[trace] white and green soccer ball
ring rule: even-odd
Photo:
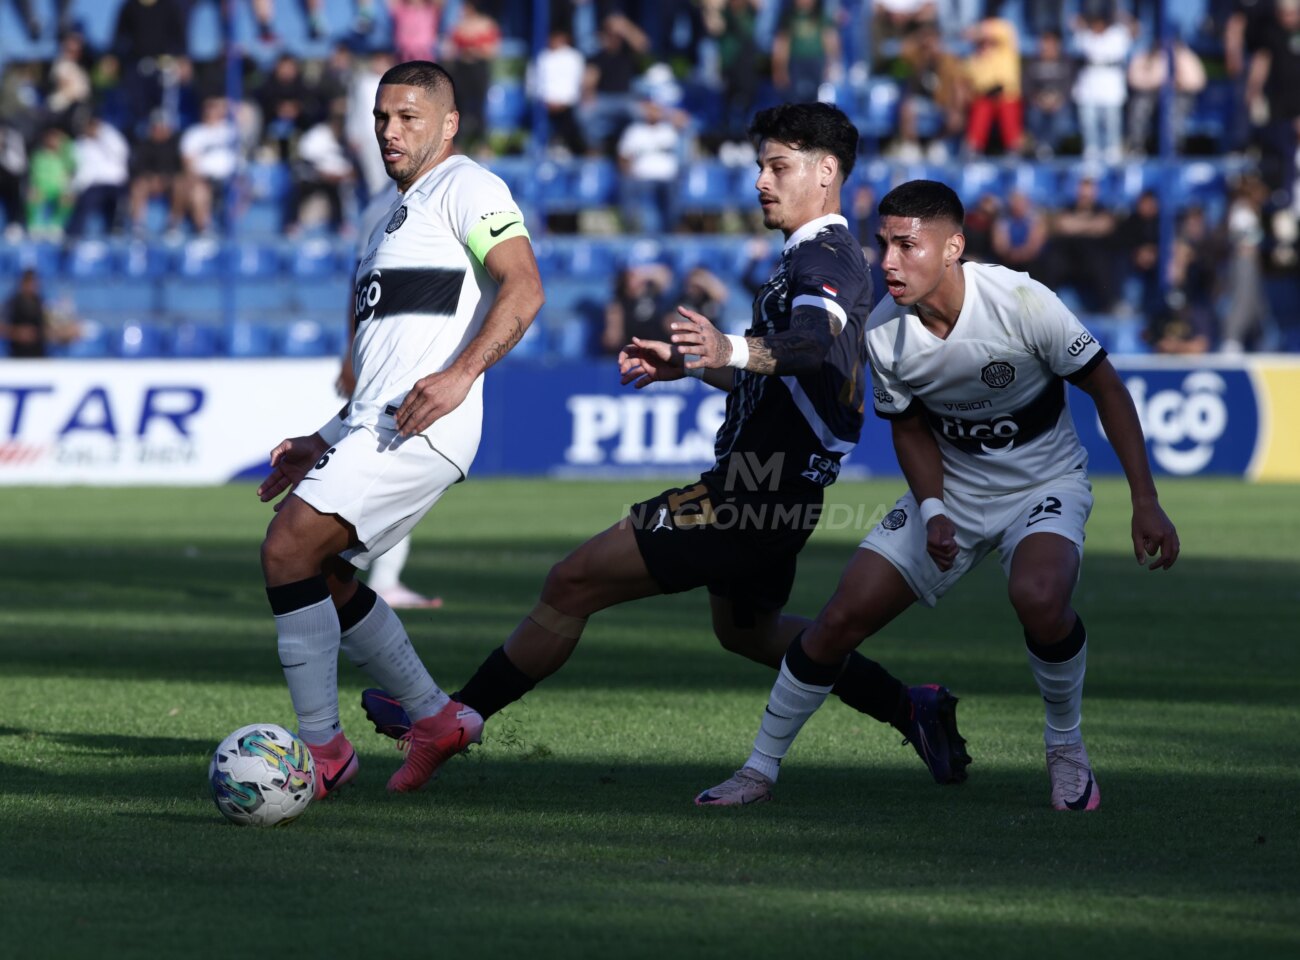
[[[282,727],[272,723],[256,723],[239,728],[224,739],[216,749],[210,764],[209,777],[215,804],[225,818],[238,825],[269,826],[288,824],[306,809],[314,794],[314,766],[312,756],[303,741]]]

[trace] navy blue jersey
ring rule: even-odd
[[[789,330],[794,309],[813,308],[825,311],[828,324],[840,330],[818,370],[797,376],[774,376],[738,370],[715,443],[716,463],[701,478],[716,490],[735,495],[798,497],[818,493],[838,477],[840,461],[859,441],[867,382],[864,330],[871,307],[871,279],[862,251],[842,216],[828,215],[804,225],[789,238],[773,274],[754,299],[752,324],[745,336],[759,338]]]

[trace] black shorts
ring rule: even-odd
[[[821,497],[793,500],[758,500],[723,497],[701,481],[690,487],[672,489],[632,507],[628,519],[649,572],[665,593],[678,593],[706,585],[711,595],[730,599],[741,608],[768,611],[781,609],[788,602],[796,571],[797,556],[815,527],[821,507]]]

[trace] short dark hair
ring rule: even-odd
[[[829,103],[787,103],[763,110],[756,114],[748,130],[749,139],[756,147],[764,140],[773,140],[787,144],[799,151],[823,151],[837,157],[842,178],[846,181],[855,164],[859,135],[857,129],[844,112]]]
[[[919,219],[923,221],[948,220],[960,228],[964,222],[964,208],[957,194],[946,184],[931,180],[912,180],[899,185],[883,197],[878,208],[879,217],[887,216]]]
[[[407,85],[419,87],[434,95],[443,89],[449,91],[454,109],[456,109],[456,93],[454,80],[444,68],[431,61],[416,60],[398,64],[387,70],[380,80],[380,85]]]

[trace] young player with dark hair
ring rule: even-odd
[[[692,375],[728,393],[725,419],[716,437],[716,463],[691,486],[667,491],[634,507],[628,517],[584,543],[550,570],[537,604],[501,647],[492,652],[456,697],[486,718],[520,698],[567,661],[595,612],[638,598],[708,587],[715,635],[726,649],[775,667],[807,619],[783,614],[795,576],[796,558],[818,521],[825,488],[838,477],[841,459],[859,440],[865,384],[863,326],[870,309],[870,280],[864,257],[840,212],[840,192],[856,158],[857,131],[840,110],[826,104],[789,104],[759,113],[750,131],[758,149],[757,193],[766,225],[787,237],[779,265],[755,299],[752,326],[744,337],[723,335],[704,316],[679,306],[670,342],[635,339],[619,355],[622,382],[637,387]],[[906,687],[879,665],[855,654],[836,672],[834,690],[847,704],[903,731],[939,783],[960,781],[970,760],[955,725],[955,698],[939,685]],[[400,735],[405,720],[381,691],[368,691],[362,700],[380,732]]]
[[[418,772],[476,739],[482,722],[472,709],[449,699],[428,674],[392,609],[354,575],[405,537],[450,487],[463,479],[476,453],[481,434],[483,373],[516,345],[543,302],[540,278],[522,215],[502,180],[453,150],[459,122],[452,79],[434,62],[414,61],[398,65],[382,76],[374,104],[375,133],[385,166],[399,193],[372,232],[356,271],[355,388],[344,409],[316,434],[284,440],[271,454],[272,472],[257,491],[264,502],[292,490],[277,507],[262,546],[262,567],[278,634],[278,650],[303,738],[316,761],[318,799],[357,775],[357,758],[339,723],[337,664],[339,651],[390,690],[414,721],[407,760],[388,782],[389,790],[407,791],[426,782]]]
[[[919,599],[931,607],[959,578],[995,549],[1008,576],[1010,601],[1024,629],[1028,660],[1046,707],[1045,741],[1052,805],[1059,810],[1094,810],[1101,799],[1079,728],[1087,637],[1083,621],[1071,605],[1092,499],[1084,452],[1066,406],[1066,380],[1090,394],[1128,480],[1133,503],[1132,538],[1138,564],[1154,556],[1150,569],[1170,568],[1180,552],[1176,530],[1159,505],[1133,400],[1103,350],[1054,294],[1022,272],[963,261],[962,204],[950,188],[934,181],[911,181],[889,192],[879,204],[882,265],[889,294],[873,311],[865,331],[875,411],[891,421],[894,447],[910,489],[864,541],[817,620],[792,642],[748,762],[734,778],[699,795],[697,804],[739,804],[767,798],[781,761],[803,724],[824,700],[853,650]]]

